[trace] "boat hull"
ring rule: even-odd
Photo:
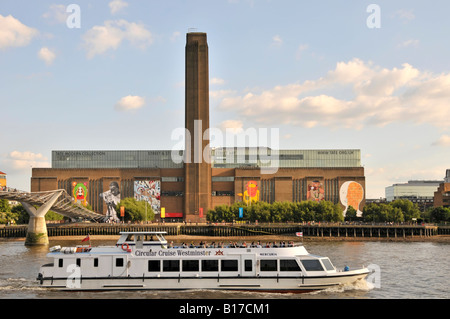
[[[82,278],[78,279],[70,278],[38,278],[41,287],[72,291],[84,291],[93,290],[97,291],[118,290],[197,290],[201,289],[212,290],[260,291],[261,292],[291,292],[300,293],[326,289],[338,286],[353,284],[357,282],[365,279],[368,274],[368,269],[363,269],[347,272],[341,272],[328,276],[294,277],[187,277],[176,276],[172,277],[118,277],[96,278]]]

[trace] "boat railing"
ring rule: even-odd
[[[228,244],[218,243],[205,244],[200,243],[199,245],[182,243],[176,246],[172,241],[168,246],[168,248],[187,248],[185,249],[194,248],[198,249],[201,248],[287,248],[300,247],[303,245],[298,243],[276,244],[258,244],[232,243]]]

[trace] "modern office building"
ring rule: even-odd
[[[52,168],[32,168],[31,191],[65,189],[80,203],[89,204],[94,210],[115,218],[114,204],[121,198],[131,197],[148,201],[159,218],[179,218],[193,222],[205,220],[207,210],[222,204],[231,204],[237,201],[265,201],[271,203],[275,201],[329,200],[341,204],[345,210],[352,205],[360,214],[365,202],[365,178],[359,149],[328,150],[277,150],[265,147],[236,147],[210,148],[207,131],[209,127],[209,94],[208,49],[206,33],[187,33],[185,71],[186,78],[185,105],[185,149],[176,151],[164,150],[132,151],[110,150],[56,150],[52,152]]]
[[[394,184],[385,188],[386,201],[391,202],[397,199],[407,199],[415,203],[419,204],[419,206],[426,207],[433,206],[434,194],[439,186],[443,182],[438,180],[413,180],[406,183],[402,183]]]

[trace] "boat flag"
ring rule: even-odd
[[[301,237],[303,237],[303,232],[296,232],[296,236]]]
[[[89,240],[90,242],[90,235],[89,234],[81,241],[84,242]]]

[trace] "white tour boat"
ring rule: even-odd
[[[174,290],[197,289],[246,290],[272,292],[304,292],[328,288],[340,285],[350,284],[365,279],[369,272],[368,268],[337,270],[328,258],[309,254],[301,244],[283,244],[262,246],[258,243],[247,244],[243,243],[238,246],[231,244],[224,245],[220,244],[181,245],[176,247],[171,246],[164,237],[165,232],[122,232],[116,246],[93,247],[89,246],[65,247],[53,246],[47,256],[53,259],[53,263],[42,265],[37,279],[41,287],[69,290]]]

